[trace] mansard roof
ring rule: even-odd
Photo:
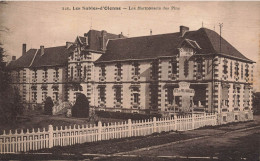
[[[31,49],[29,50],[17,60],[11,62],[8,66],[8,68],[14,69],[15,68],[26,68],[35,67],[54,66],[59,66],[66,65],[66,64],[68,60],[68,55],[69,51],[67,50],[65,46],[60,46],[56,47],[44,48],[44,53],[45,54],[41,55],[41,50],[39,49]]]
[[[21,57],[14,61],[11,61],[8,65],[7,67],[12,69],[15,68],[28,68],[32,62],[37,50],[38,49],[31,49],[27,51],[26,54],[22,55]]]
[[[186,32],[184,36],[181,36],[181,32],[165,34],[130,38],[110,40],[107,47],[106,53],[101,56],[96,62],[103,62],[118,61],[131,60],[154,59],[159,57],[172,56],[178,54],[178,50],[182,45],[184,41],[188,42],[191,46],[195,47],[199,54],[220,54],[228,57],[237,58],[237,59],[252,63],[253,61],[247,58],[242,54],[228,42],[223,38],[221,40],[222,47],[221,48],[221,54],[219,44],[220,40],[220,36],[216,32],[209,29],[203,28],[198,29],[200,30]]]
[[[67,64],[68,60],[68,56],[69,52],[66,48],[66,46],[60,46],[56,47],[44,48],[44,53],[45,54],[41,55],[41,50],[39,49],[31,66],[29,67],[35,67],[52,66],[62,66]]]
[[[106,42],[111,39],[119,39],[120,37],[120,35],[119,35],[108,33],[105,31],[89,30],[89,32],[83,35],[86,37],[88,37],[88,41],[89,47],[88,49],[97,51],[101,51],[102,32],[105,32],[106,36],[105,37],[105,42]],[[123,34],[122,37],[123,38],[124,38]],[[82,36],[81,39],[83,39]]]

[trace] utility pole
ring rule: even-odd
[[[221,52],[221,39],[222,39],[221,35],[223,24],[224,23],[219,23],[220,31],[220,54]]]
[[[92,28],[92,18],[91,16],[91,20],[90,31]]]

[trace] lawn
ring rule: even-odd
[[[93,124],[97,123],[94,121],[90,121],[89,118],[79,118],[67,117],[64,115],[59,115],[53,116],[45,115],[40,111],[35,111],[31,112],[28,112],[21,116],[19,116],[17,121],[12,123],[6,124],[1,124],[1,121],[0,124],[0,134],[2,134],[4,130],[8,131],[18,129],[18,133],[21,129],[27,130],[26,129],[32,130],[32,128],[38,129],[38,128],[42,129],[43,128],[48,128],[48,125],[52,125],[55,127],[59,127],[78,125],[84,125]],[[103,123],[110,123],[126,121],[128,120],[119,119],[103,118],[97,118],[97,121],[101,121]]]

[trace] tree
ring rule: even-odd
[[[48,115],[52,115],[53,113],[52,112],[54,104],[51,98],[52,97],[47,97],[44,103],[44,113]]]
[[[17,88],[13,87],[10,85],[11,79],[8,68],[6,66],[6,62],[4,61],[5,53],[4,49],[3,48],[1,43],[0,46],[0,119],[1,123],[7,123],[14,122],[17,120],[17,116],[23,113],[23,107],[21,97]]]
[[[89,117],[89,103],[88,99],[84,94],[80,93],[77,96],[76,101],[72,108],[72,117],[77,117],[82,118]]]

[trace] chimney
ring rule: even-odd
[[[16,60],[16,56],[12,56],[12,61],[15,61]]]
[[[122,31],[119,35],[119,38],[123,38],[123,33]]]
[[[103,30],[101,32],[101,50],[104,50],[102,51],[106,50],[106,43],[107,31]]]
[[[152,29],[150,29],[150,35],[152,35]]]
[[[43,54],[44,56],[44,46],[40,46],[41,57]]]
[[[184,26],[180,26],[180,33],[182,38],[185,34],[185,33],[189,31],[189,27]]]
[[[22,56],[26,54],[26,44],[23,44],[22,47]]]

